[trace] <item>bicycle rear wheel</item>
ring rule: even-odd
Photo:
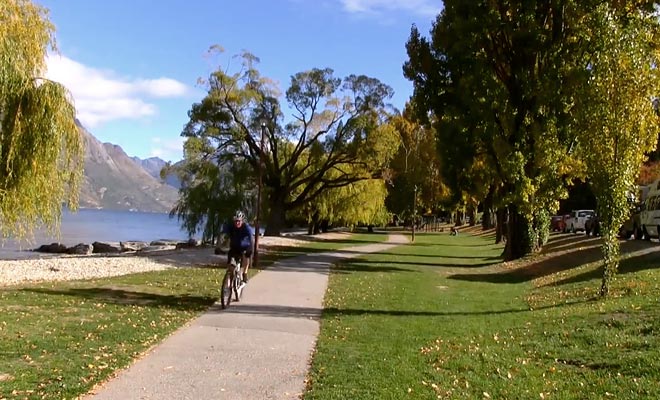
[[[223,279],[221,289],[221,303],[222,309],[227,308],[230,304],[232,299],[233,285],[233,277],[231,272],[227,271]]]

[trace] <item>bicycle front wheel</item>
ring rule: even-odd
[[[236,273],[233,280],[234,284],[235,301],[239,302],[243,288],[243,282],[241,276],[240,271]]]
[[[222,309],[226,308],[230,305],[232,296],[233,287],[233,283],[232,274],[228,271],[224,276],[221,288],[221,303]]]

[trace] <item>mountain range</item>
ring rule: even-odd
[[[154,212],[168,212],[172,209],[179,197],[178,188],[160,180],[160,170],[166,163],[161,159],[154,157],[144,160],[134,157],[129,157],[120,146],[110,143],[102,143],[92,135],[89,131],[79,124],[78,127],[81,132],[85,142],[84,176],[81,186],[79,207],[86,208]]]

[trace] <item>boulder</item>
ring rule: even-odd
[[[84,255],[89,255],[93,253],[94,248],[92,244],[80,243],[67,249],[67,253],[69,254]]]
[[[121,251],[121,247],[119,243],[115,242],[94,242],[93,245],[93,253],[120,253]]]
[[[192,238],[185,242],[178,242],[176,245],[176,249],[180,249],[195,248],[200,246],[201,245],[201,241],[196,240]]]
[[[175,245],[179,242],[175,240],[164,239],[160,239],[158,240],[152,241],[150,244],[150,246],[177,246]]]
[[[52,243],[47,245],[45,244],[34,250],[34,251],[48,253],[66,253],[68,248],[64,245],[60,243]]]
[[[141,250],[149,245],[147,242],[135,241],[127,241],[125,242],[120,242],[120,247],[122,252],[137,251]]]
[[[175,250],[177,246],[171,245],[150,245],[139,250],[138,253],[142,254],[146,253],[150,253],[163,251],[170,250]]]

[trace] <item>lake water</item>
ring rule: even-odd
[[[177,218],[169,219],[169,214],[86,209],[82,209],[74,213],[65,211],[62,216],[60,233],[59,237],[46,234],[44,231],[37,232],[33,240],[25,241],[6,240],[0,250],[0,259],[21,258],[22,250],[38,247],[43,244],[58,242],[70,246],[80,243],[91,243],[95,241],[108,242],[131,241],[144,241],[148,242],[159,239],[167,239],[184,241],[188,239],[187,232],[181,230]]]

